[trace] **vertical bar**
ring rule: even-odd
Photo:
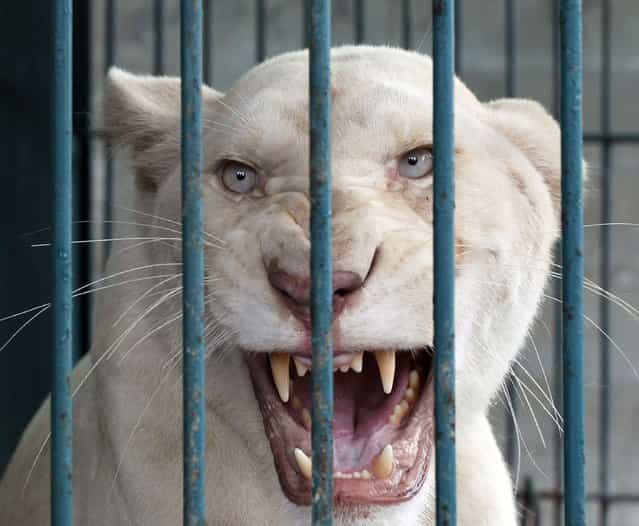
[[[115,64],[116,58],[116,48],[115,44],[116,40],[116,14],[117,4],[116,0],[107,0],[106,4],[105,23],[105,74],[107,74],[109,69]],[[113,182],[113,160],[109,144],[105,142],[105,194],[104,215],[105,221],[104,225],[105,239],[111,239],[113,230],[112,228]],[[109,256],[110,242],[107,242],[105,250],[105,258]]]
[[[463,27],[462,23],[463,9],[463,0],[455,0],[455,71],[457,76],[461,77],[463,73]]]
[[[405,49],[410,49],[412,44],[412,19],[411,0],[402,0],[402,30],[401,34],[402,42],[402,47]]]
[[[518,42],[517,38],[518,28],[518,9],[517,0],[506,0],[505,33],[506,69],[506,97],[515,97],[519,90],[518,87],[517,76]]]
[[[155,0],[153,13],[154,35],[153,58],[153,71],[154,75],[160,75],[164,74],[164,58],[163,54],[164,46],[164,0]]]
[[[505,0],[504,37],[505,60],[505,91],[507,97],[515,97],[518,91],[517,80],[517,39],[518,25],[516,0]],[[506,418],[507,426],[507,430],[506,435],[507,439],[506,458],[511,469],[515,466],[516,448],[516,436],[517,430],[515,425],[515,421],[517,417],[517,395],[514,382],[514,378],[510,377],[508,383],[507,388],[510,401],[511,418]]]
[[[360,44],[364,42],[365,38],[365,7],[364,0],[354,0],[353,10],[354,20],[354,39],[356,44]]]
[[[550,0],[552,16],[552,55],[551,59],[552,67],[552,109],[555,119],[560,119],[560,75],[559,56],[560,52],[559,17],[559,0]],[[553,383],[557,406],[562,403],[562,378],[563,374],[562,359],[562,329],[561,316],[562,304],[554,301],[553,308],[553,320],[554,326],[553,349],[555,367],[554,368]],[[562,491],[562,432],[557,428],[554,433],[553,448],[553,463],[554,467],[553,482],[555,494],[559,495]],[[561,526],[562,520],[562,499],[556,497],[553,501],[553,525]],[[553,290],[555,298],[561,299],[562,293],[562,280],[554,279]],[[561,243],[556,243],[555,261],[559,266],[562,262],[561,249]]]
[[[184,526],[205,526],[205,428],[204,327],[204,289],[203,234],[201,194],[201,179],[202,157],[201,132],[202,36],[202,0],[181,0],[181,56],[182,138],[182,217],[183,227],[182,242],[183,276],[183,377],[184,400],[183,445],[184,465],[183,498]]]
[[[210,86],[212,81],[212,53],[213,49],[212,44],[212,0],[203,0],[203,79],[204,83]]]
[[[562,0],[560,14],[561,36],[561,70],[562,174],[562,222],[563,286],[563,313],[564,415],[566,425],[564,443],[565,502],[565,526],[585,526],[584,439],[583,333],[583,273],[584,261],[582,174],[582,10],[581,0]]]
[[[72,355],[72,264],[71,240],[72,220],[72,13],[72,0],[57,0],[54,5],[55,34],[54,51],[54,82],[53,93],[55,114],[53,119],[54,175],[53,263],[54,273],[53,311],[54,333],[53,384],[51,399],[51,428],[52,432],[51,455],[51,521],[53,526],[71,526],[73,522],[72,406],[71,387]]]
[[[603,137],[601,167],[602,186],[601,203],[601,248],[600,285],[605,290],[610,290],[610,273],[611,245],[609,224],[611,213],[611,144],[609,138],[611,130],[611,17],[611,0],[601,0],[601,36],[602,40],[601,55],[601,100],[600,104],[601,118],[601,133]],[[601,334],[600,343],[600,408],[599,443],[600,449],[599,472],[599,487],[601,495],[600,526],[608,526],[608,507],[610,450],[611,402],[610,390],[611,382],[611,371],[609,341],[603,334],[610,335],[610,319],[609,302],[600,297],[599,305]]]
[[[266,9],[265,0],[256,0],[256,60],[258,63],[263,61],[266,56]]]
[[[455,207],[454,186],[454,0],[436,0],[433,4],[433,20],[434,98],[433,103],[434,139],[433,143],[434,155],[434,329],[436,481],[436,517],[438,526],[454,526],[456,522],[455,406],[455,374],[454,279],[455,264],[454,243],[454,211]]]
[[[311,281],[312,352],[312,525],[332,526],[333,474],[333,436],[332,431],[333,409],[333,351],[331,327],[332,319],[332,218],[331,133],[330,107],[331,103],[330,76],[331,13],[331,0],[311,0],[311,36],[309,74],[310,96],[310,186],[311,208]]]
[[[310,42],[311,38],[310,33],[310,20],[311,0],[304,0],[303,5],[303,19],[302,23],[303,31],[303,48],[310,48]]]

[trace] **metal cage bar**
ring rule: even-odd
[[[333,439],[332,430],[333,408],[333,349],[331,328],[332,318],[332,217],[331,134],[330,46],[331,42],[331,0],[313,0],[311,4],[309,81],[310,91],[310,181],[311,215],[311,306],[312,328],[312,430],[311,434],[312,450],[312,524],[325,526],[332,525],[333,489],[332,471],[333,467]]]
[[[117,0],[107,0],[105,8],[105,74],[108,74],[109,69],[116,63],[116,52],[117,28],[116,24]],[[107,141],[104,143],[105,159],[105,194],[104,217],[105,221],[104,226],[104,238],[109,240],[112,236],[113,228],[113,212],[112,208],[113,196],[113,177],[114,165],[109,145]],[[105,252],[105,260],[108,255],[111,243],[107,241]]]
[[[364,0],[354,0],[353,5],[353,22],[354,42],[357,44],[361,44],[364,42],[366,34],[365,19],[365,5]]]
[[[53,359],[53,375],[51,403],[51,526],[71,526],[73,522],[73,458],[72,445],[73,435],[71,383],[72,359],[72,143],[72,0],[57,0],[54,7],[54,64],[53,103],[55,114],[53,118],[54,193],[53,246],[54,288],[53,293],[54,352]]]
[[[212,0],[203,0],[203,79],[204,83],[210,86],[212,82],[212,34],[213,30],[212,23],[212,14],[213,4]]]
[[[182,185],[182,216],[183,302],[183,453],[184,457],[183,488],[184,524],[190,526],[205,526],[205,389],[204,358],[205,354],[204,333],[204,291],[203,220],[201,196],[202,145],[201,138],[202,40],[202,0],[181,0],[181,51]]]
[[[434,347],[436,475],[436,514],[438,526],[452,526],[456,524],[456,473],[455,450],[455,374],[454,279],[455,265],[454,232],[455,187],[454,178],[454,2],[450,0],[439,0],[433,3],[433,69],[434,73],[433,112],[434,192]]]
[[[601,114],[600,128],[604,138],[602,142],[601,173],[602,183],[600,224],[602,223],[600,252],[601,256],[600,277],[600,285],[603,290],[610,290],[611,243],[609,222],[611,217],[612,200],[611,191],[611,145],[608,139],[611,129],[611,0],[601,0],[601,59],[602,63],[600,76],[601,88],[600,110]],[[602,495],[600,511],[600,526],[608,526],[608,508],[610,449],[611,400],[610,391],[611,373],[609,336],[610,332],[610,313],[609,302],[600,297],[599,306],[599,322],[602,332],[600,340],[600,405],[599,414],[600,418],[599,429],[599,491]]]
[[[256,42],[255,56],[258,63],[263,61],[266,57],[266,5],[265,0],[256,0],[255,8],[256,12],[255,18]]]
[[[582,9],[581,0],[562,0],[560,15],[561,37],[561,116],[562,176],[561,180],[562,202],[563,307],[562,311],[563,337],[563,382],[565,428],[564,453],[565,492],[567,497],[565,503],[565,526],[585,526],[584,435],[583,293],[584,254],[582,176],[582,134]]]
[[[517,0],[505,0],[504,30],[505,70],[504,84],[506,97],[515,97],[518,92],[517,74],[518,64],[518,52],[517,48],[518,40],[518,9]],[[511,470],[515,467],[517,452],[517,429],[516,422],[518,410],[516,384],[516,376],[512,373],[508,379],[507,390],[508,402],[506,408],[506,433],[507,439],[506,458]],[[508,409],[512,415],[508,419]]]
[[[560,119],[560,84],[561,72],[559,63],[560,47],[559,20],[560,0],[550,0],[550,6],[552,17],[552,55],[551,59],[552,79],[552,111],[555,119]],[[561,317],[562,305],[559,301],[553,304],[553,322],[554,326],[553,349],[553,358],[556,364],[553,375],[553,384],[557,399],[557,406],[562,402],[562,378],[563,374],[562,355],[562,330]],[[563,471],[562,454],[562,433],[558,428],[553,437],[553,491],[559,494],[562,490],[562,475]],[[561,526],[562,508],[562,501],[558,499],[553,501],[553,525]],[[561,300],[562,290],[562,280],[555,280],[553,286],[553,295]],[[562,261],[561,250],[561,243],[556,243],[555,263],[561,265]]]
[[[413,35],[412,0],[402,0],[401,19],[401,44],[404,49],[410,49],[412,44]]]
[[[154,75],[160,75],[164,74],[164,4],[164,0],[155,0],[153,8],[153,28],[154,32],[153,43],[153,71]]]

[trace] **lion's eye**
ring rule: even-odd
[[[422,178],[430,174],[433,168],[433,157],[432,150],[426,147],[422,147],[409,151],[402,156],[399,161],[399,174],[403,177],[414,179]]]
[[[222,181],[225,187],[229,190],[236,193],[242,194],[250,192],[254,189],[257,181],[257,175],[255,170],[249,166],[239,162],[231,161],[224,166],[222,174]]]

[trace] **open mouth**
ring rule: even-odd
[[[409,499],[421,489],[429,467],[433,438],[433,396],[431,368],[431,349],[415,351],[336,352],[334,356],[334,408],[333,425],[334,447],[333,456],[334,498],[337,504],[389,504]],[[311,358],[309,353],[248,353],[247,360],[256,396],[260,407],[282,489],[290,500],[298,504],[311,504],[311,379],[310,374]]]

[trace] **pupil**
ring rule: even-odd
[[[417,156],[412,155],[410,156],[409,156],[407,160],[409,165],[414,166],[418,163],[418,159]]]
[[[246,173],[243,171],[237,171],[236,174],[236,179],[239,181],[243,181],[246,177]]]

